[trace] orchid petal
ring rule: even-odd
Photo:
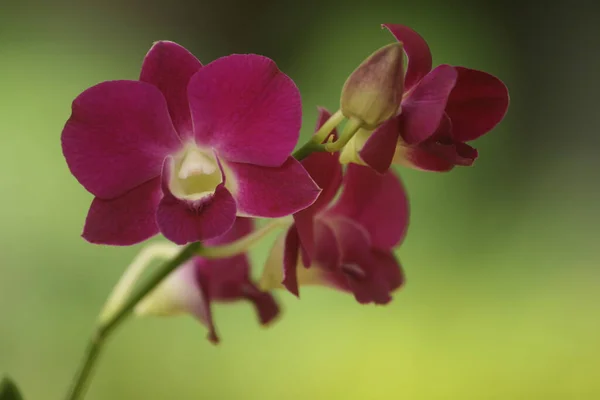
[[[201,258],[193,258],[178,268],[168,276],[136,306],[135,311],[137,315],[144,316],[150,315],[155,316],[173,316],[188,313],[194,316],[209,329],[208,339],[215,344],[219,340],[216,332],[211,310],[211,301],[206,279],[199,279],[198,270],[198,263]]]
[[[291,156],[279,167],[263,167],[255,165],[229,162],[224,164],[223,168],[227,178],[227,187],[235,198],[239,215],[256,217],[275,218],[286,216],[299,211],[313,204],[321,191],[300,163]]]
[[[338,201],[326,214],[331,215],[339,215],[344,216],[356,222],[366,229],[374,246],[381,249],[388,249],[396,246],[401,242],[407,230],[409,215],[408,202],[405,190],[398,177],[391,170],[382,176],[371,169],[353,164],[348,167],[344,180],[343,190]]]
[[[70,170],[80,183],[90,192],[99,198],[110,199],[117,197],[146,182],[160,175],[161,168],[165,156],[179,149],[181,145],[170,118],[164,97],[157,88],[147,83],[135,81],[110,81],[101,83],[86,90],[75,99],[72,105],[72,113],[64,128],[62,135],[62,149]]]
[[[310,155],[301,162],[303,166],[317,185],[322,190],[316,201],[308,207],[294,214],[294,218],[300,241],[302,245],[302,258],[304,266],[308,267],[311,263],[312,254],[314,253],[314,234],[313,223],[314,215],[330,203],[337,193],[342,181],[342,168],[339,162],[339,153],[319,152],[315,152]],[[317,124],[317,130],[328,120],[331,115],[325,108],[319,108],[319,116]],[[335,129],[329,136],[337,137],[337,133]]]
[[[87,216],[82,236],[89,242],[99,244],[127,246],[141,242],[157,234],[159,230],[156,221],[156,211],[162,195],[160,188],[160,178],[157,177],[114,199],[108,200],[95,198],[92,203]]]
[[[442,156],[431,151],[431,146],[429,145],[407,146],[397,145],[393,161],[393,164],[400,165],[425,171],[440,172],[448,172],[454,168],[455,164]]]
[[[360,158],[369,166],[381,174],[385,173],[390,167],[394,155],[395,147],[400,134],[400,116],[391,119],[385,122],[374,131],[367,140],[359,153]]]
[[[140,76],[140,81],[147,82],[157,87],[164,95],[174,127],[182,138],[189,138],[192,134],[192,125],[187,93],[187,87],[191,77],[202,67],[200,61],[185,48],[173,42],[167,41],[158,41],[151,47],[144,60]]]
[[[410,145],[422,142],[430,138],[436,131],[443,117],[449,95],[455,84],[458,74],[453,66],[445,65],[440,65],[433,70],[422,79],[407,96],[402,103],[402,124],[401,131],[403,141]]]
[[[199,200],[191,200],[179,199],[172,194],[168,184],[172,159],[167,159],[162,174],[162,189],[164,196],[160,202],[157,213],[157,222],[164,236],[175,243],[181,244],[212,239],[222,235],[230,229],[234,223],[236,212],[236,204],[233,197],[222,183],[216,187],[214,194],[210,195]]]
[[[405,77],[404,86],[406,92],[419,82],[423,77],[429,73],[432,67],[432,56],[427,42],[416,32],[407,26],[396,24],[383,24],[382,26],[388,29],[397,40],[402,43],[407,57],[408,61]]]
[[[280,71],[272,60],[262,56],[237,54],[218,59],[200,69],[191,79],[188,91],[196,141],[203,146],[215,148],[221,158],[231,162],[248,163],[266,167],[277,167],[285,162],[297,143],[301,122],[301,103],[299,91],[292,80]]]
[[[387,267],[389,263],[379,264],[382,260],[371,248],[369,240],[369,234],[359,225],[353,221],[345,218],[328,219],[328,223],[333,229],[342,254],[342,261],[335,279],[340,288],[353,293],[356,300],[362,304],[374,303],[379,304],[386,304],[391,300],[390,291],[397,281],[387,282],[390,275]]]
[[[492,130],[504,117],[509,105],[509,98],[508,89],[501,80],[490,74],[481,71],[460,67],[455,67],[458,74],[456,85],[450,94],[446,111],[451,119],[453,126],[453,139],[462,142],[473,140]]]
[[[280,289],[287,289],[282,283],[284,278],[283,263],[284,255],[285,239],[286,235],[281,234],[276,240],[265,263],[260,280],[260,286],[263,290]],[[299,265],[296,269],[298,286],[313,285],[323,285],[325,281],[324,276],[328,272],[322,269],[313,267],[309,268],[304,268]]]
[[[315,236],[316,240],[314,260],[314,264],[310,269],[321,269],[330,273],[337,271],[337,270],[341,263],[342,257],[338,242],[336,238],[335,233],[329,225],[321,219],[316,221],[315,228]]]
[[[297,277],[297,273],[299,249],[300,244],[297,230],[294,225],[287,230],[285,241],[283,259],[283,275],[282,284],[293,294],[299,298],[299,293]]]
[[[197,265],[199,282],[203,282],[208,289],[209,298],[213,301],[218,302],[230,302],[242,300],[250,301],[253,305],[257,313],[260,323],[264,325],[268,324],[274,320],[279,313],[279,307],[271,294],[259,290],[255,284],[251,281],[250,274],[250,264],[246,254],[227,258],[211,260],[199,259]],[[236,237],[240,230],[238,229],[236,233],[232,237]],[[235,224],[232,230],[236,230]]]

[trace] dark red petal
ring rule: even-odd
[[[298,140],[302,116],[300,93],[292,80],[278,69],[273,61],[265,57],[252,54],[236,54],[220,58],[201,68],[191,79],[188,91],[196,141],[201,145],[214,148],[222,159],[233,162],[253,164],[268,167],[277,167],[284,163],[294,148]]]
[[[387,121],[377,128],[369,137],[362,148],[359,153],[360,157],[365,163],[376,171],[382,174],[388,170],[392,162],[396,146],[400,133],[400,115]]]
[[[110,81],[101,83],[86,90],[73,101],[71,115],[64,128],[62,135],[62,149],[68,165],[72,173],[87,190],[96,196],[105,199],[115,198],[160,175],[163,161],[167,155],[177,151],[182,146],[170,119],[165,98],[156,87],[147,83],[135,81]]]
[[[197,257],[194,261],[196,268],[196,285],[198,285],[200,295],[202,299],[199,306],[200,306],[201,310],[197,310],[196,313],[207,327],[209,331],[207,338],[214,344],[219,343],[219,339],[214,322],[212,314],[212,309],[211,305],[212,301],[212,297],[211,293],[214,289],[211,280],[210,272],[207,273],[206,269],[202,268],[210,262]]]
[[[317,219],[315,223],[315,249],[314,262],[316,266],[329,272],[337,272],[339,266],[341,262],[341,254],[337,240],[333,229],[322,220]]]
[[[422,79],[407,96],[402,103],[401,109],[402,119],[401,135],[404,142],[408,144],[416,144],[424,141],[430,138],[436,131],[444,114],[449,95],[455,84],[458,75],[454,67],[447,65],[440,65],[433,70]]]
[[[299,296],[299,292],[297,274],[297,269],[299,249],[300,244],[297,230],[294,225],[288,229],[285,239],[283,259],[283,271],[284,271],[282,283],[292,294]]]
[[[378,260],[372,251],[368,233],[353,221],[343,218],[328,219],[328,224],[332,227],[341,250],[342,258],[337,279],[346,281],[347,289],[353,293],[357,301],[362,304],[372,303],[385,304],[391,300],[389,285],[386,274],[382,274],[379,268]]]
[[[272,294],[260,290],[254,285],[247,285],[244,289],[246,298],[253,303],[259,318],[259,320],[262,325],[266,325],[274,321],[280,312],[280,308]]]
[[[253,231],[254,226],[252,218],[237,217],[232,227],[224,234],[220,236],[213,239],[206,240],[204,243],[207,246],[215,246],[230,243],[236,241],[249,234]]]
[[[157,222],[164,236],[175,243],[182,245],[187,243],[212,239],[225,234],[234,224],[237,210],[235,200],[223,184],[218,185],[213,195],[198,201],[190,201],[177,198],[170,191],[168,182],[170,160],[166,160],[162,175],[162,190],[164,195],[159,204],[157,215]]]
[[[250,264],[246,254],[222,259],[207,260],[199,259],[197,264],[199,283],[204,283],[208,290],[209,296],[212,301],[227,303],[242,300],[247,300],[253,303],[259,318],[261,324],[265,325],[273,321],[279,313],[280,309],[272,295],[266,292],[260,291],[251,280],[250,275]],[[239,220],[239,225],[232,228],[237,234],[244,229],[245,222]]]
[[[95,198],[88,213],[82,237],[91,243],[111,245],[132,245],[143,241],[157,234],[159,229],[156,223],[156,211],[162,195],[160,187],[160,178],[157,177],[135,188],[121,196],[111,200],[106,200]]]
[[[442,143],[431,143],[424,147],[432,154],[447,161],[453,165],[466,166],[471,166],[474,162],[478,155],[477,150],[470,146],[464,143],[457,142],[455,143],[450,143],[446,144]]]
[[[388,249],[394,247],[402,241],[408,227],[409,211],[406,193],[398,177],[390,171],[383,175],[379,174],[367,167],[351,164],[348,168],[345,176],[343,189],[339,200],[327,214],[344,216],[360,224],[370,234],[373,246],[382,249]]]
[[[167,41],[159,41],[154,44],[144,59],[140,76],[140,81],[148,82],[160,89],[166,99],[171,118],[176,129],[181,137],[186,138],[192,136],[192,125],[187,93],[187,87],[192,75],[202,67],[200,61],[185,48],[173,42]]]
[[[228,185],[237,203],[239,213],[248,216],[274,218],[290,215],[303,209],[314,203],[320,193],[320,189],[300,163],[291,156],[280,167],[264,167],[250,164],[229,162],[224,164],[227,178],[232,178],[232,182],[228,181]]]
[[[419,145],[406,147],[398,146],[394,160],[395,163],[417,169],[434,172],[446,172],[451,170],[454,168],[455,164],[433,150],[432,147],[435,147],[435,142],[433,145],[429,143],[424,143]]]
[[[417,32],[406,26],[397,24],[383,24],[382,26],[388,29],[398,41],[403,43],[404,50],[407,56],[408,63],[405,76],[404,89],[406,92],[419,82],[423,77],[429,73],[432,67],[432,56],[428,45],[424,38],[420,36]]]
[[[373,249],[372,254],[375,261],[373,265],[376,266],[378,273],[385,281],[388,287],[388,291],[391,292],[401,287],[404,283],[405,279],[402,268],[393,251],[384,251]]]
[[[321,190],[320,194],[314,203],[310,206],[294,214],[294,219],[302,247],[302,259],[304,266],[309,267],[314,251],[314,238],[313,219],[316,214],[330,203],[337,193],[342,181],[342,167],[339,161],[339,153],[319,152],[311,154],[301,162],[302,165]],[[317,130],[328,120],[331,115],[325,108],[319,108],[319,117],[317,125]],[[335,129],[330,135],[337,137]]]
[[[460,67],[454,67],[458,73],[456,85],[450,94],[446,110],[452,121],[453,129],[453,138],[457,141],[464,142],[476,139],[494,128],[504,117],[507,111],[509,103],[508,89],[501,80],[492,75],[481,71]]]

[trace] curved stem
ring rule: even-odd
[[[98,318],[98,323],[101,324],[109,320],[116,311],[123,306],[130,294],[135,284],[139,281],[140,277],[153,260],[160,259],[167,260],[173,258],[180,250],[179,246],[169,242],[165,243],[152,243],[142,249],[127,268],[109,296]]]
[[[328,151],[333,152],[341,150],[354,136],[363,125],[363,121],[356,118],[350,118],[346,124],[342,133],[338,140],[334,142],[325,144],[325,150]]]
[[[73,382],[65,398],[67,400],[77,400],[83,397],[88,382],[96,362],[106,340],[110,335],[131,312],[137,304],[174,270],[197,253],[201,247],[201,243],[192,243],[181,250],[177,256],[164,264],[158,269],[154,275],[149,278],[147,282],[143,285],[109,318],[104,322],[100,322],[90,340],[82,362],[73,380]]]
[[[262,238],[274,229],[291,223],[289,217],[276,220],[238,241],[223,245],[203,249],[200,243],[192,243],[185,247],[172,259],[164,264],[125,302],[126,297],[135,280],[139,278],[146,262],[141,260],[125,278],[122,282],[118,283],[102,311],[96,328],[89,341],[81,363],[74,377],[66,396],[64,400],[78,400],[83,397],[97,360],[107,339],[132,311],[139,302],[162,282],[172,271],[195,255],[199,255],[208,258],[223,258],[243,253],[254,243]],[[344,117],[341,111],[337,111],[328,119],[308,142],[292,155],[299,161],[305,158],[313,152],[329,150],[328,146],[336,143],[323,143],[334,128],[341,123]],[[144,259],[153,256],[146,254],[141,258]]]
[[[313,136],[312,141],[318,144],[324,143],[328,136],[343,120],[345,118],[341,110],[336,111],[317,131]]]
[[[326,151],[326,144],[324,144],[330,133],[342,122],[345,117],[339,109],[338,111],[331,116],[315,133],[310,140],[303,145],[303,146],[293,153],[293,157],[300,161],[301,161],[314,152],[319,152]]]
[[[289,226],[293,221],[290,217],[286,218],[277,219],[269,223],[238,240],[233,242],[221,245],[208,247],[203,247],[196,253],[201,257],[214,259],[230,257],[246,252],[250,247],[272,231],[280,227]]]

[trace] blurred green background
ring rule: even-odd
[[[476,143],[481,155],[475,166],[439,174],[399,169],[410,194],[412,211],[410,232],[399,252],[408,280],[389,307],[359,306],[352,297],[320,288],[303,289],[301,301],[285,293],[277,293],[285,309],[283,318],[269,329],[260,329],[248,304],[217,306],[215,312],[222,343],[215,348],[205,340],[206,329],[190,318],[130,320],[108,345],[86,399],[411,399],[532,399],[591,400],[600,398],[600,273],[598,266],[599,186],[597,74],[600,58],[589,50],[598,48],[597,6],[576,1],[537,6],[535,2],[483,2],[323,1],[318,3],[282,0],[238,1],[66,1],[0,0],[0,226],[0,373],[9,372],[23,388],[27,399],[58,399],[65,392],[104,299],[140,246],[121,248],[94,246],[79,238],[91,197],[71,176],[62,157],[59,138],[73,98],[88,87],[105,80],[137,78],[142,59],[154,40],[171,39],[191,49],[204,63],[232,52],[259,52],[272,58],[300,85],[305,109],[304,140],[314,128],[317,104],[336,110],[340,88],[348,74],[371,52],[394,39],[378,25],[384,22],[408,24],[429,41],[436,63],[452,63],[489,71],[505,81],[513,98],[507,119],[494,131]],[[259,268],[274,236],[251,253]]]

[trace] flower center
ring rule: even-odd
[[[174,168],[171,174],[170,181],[170,188],[172,192],[176,197],[192,201],[199,200],[212,195],[215,191],[217,186],[223,182],[222,174],[215,156],[211,151],[204,151],[193,144],[185,147],[180,153],[175,156]]]

